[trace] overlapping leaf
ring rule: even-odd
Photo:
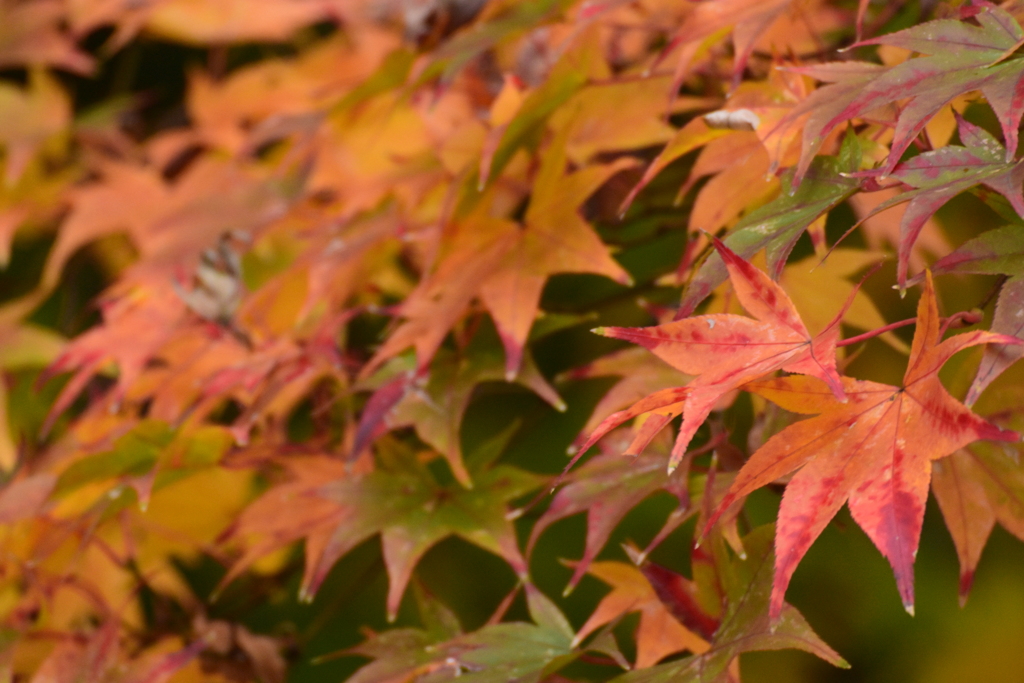
[[[965,6],[959,19],[940,19],[865,41],[861,45],[891,45],[924,54],[889,68],[858,62],[837,63],[799,68],[794,71],[829,82],[795,109],[792,116],[813,112],[804,127],[804,148],[797,175],[799,181],[824,137],[838,125],[853,118],[861,117],[882,106],[909,98],[899,115],[888,159],[882,171],[886,175],[895,168],[903,153],[932,117],[945,105],[963,93],[980,90],[993,108],[1004,133],[1006,162],[1012,160],[1017,148],[1017,129],[1024,110],[1024,101],[1021,97],[1024,60],[1013,54],[1024,34],[1016,20],[1006,10],[987,4]]]
[[[944,204],[958,194],[975,185],[982,184],[1003,195],[1020,216],[1024,216],[1024,161],[1005,160],[1006,152],[996,139],[983,129],[966,121],[957,114],[959,133],[964,146],[951,145],[921,154],[890,169],[887,175],[913,188],[878,205],[869,216],[902,202],[909,202],[900,226],[897,280],[901,288],[905,286],[911,250],[926,221]]]
[[[492,315],[506,350],[506,374],[511,380],[518,372],[523,356],[523,346],[538,310],[542,288],[551,274],[563,272],[587,272],[601,274],[627,284],[629,277],[578,212],[579,206],[615,173],[633,164],[628,159],[585,167],[567,174],[565,145],[567,129],[563,129],[548,151],[533,183],[534,189],[522,228],[515,222],[491,216],[486,201],[462,221],[449,252],[402,305],[400,314],[406,320],[392,333],[367,367],[372,369],[410,345],[415,347],[420,368],[427,364],[452,326],[464,313],[469,302],[478,295]]]
[[[502,683],[509,681],[536,683],[566,665],[576,657],[569,646],[570,637],[559,631],[525,622],[510,622],[485,626],[477,631],[438,643],[432,643],[423,631],[412,629],[387,631],[347,652],[376,658],[347,680],[351,683],[388,683],[398,680],[413,680],[427,676],[432,681],[458,680],[473,683]]]
[[[956,547],[960,565],[959,593],[961,605],[965,603],[972,585],[979,559],[996,522],[1019,538],[1024,538],[1024,475],[1018,461],[1019,455],[1016,449],[1008,452],[992,444],[979,443],[959,450],[947,457],[933,463],[932,489]]]
[[[1018,225],[1010,225],[989,231],[967,242],[935,263],[934,273],[958,273],[1001,274],[1010,276],[1001,286],[990,331],[1009,335],[1024,339],[1024,228]],[[967,405],[974,405],[983,390],[1024,353],[1019,346],[986,348],[975,379],[965,401]]]
[[[641,570],[633,565],[621,562],[604,561],[592,563],[588,569],[588,573],[611,586],[613,590],[604,597],[576,635],[574,643],[578,643],[601,626],[632,612],[640,612],[640,622],[636,633],[637,653],[634,668],[641,669],[652,666],[669,654],[685,650],[698,654],[707,650],[708,644],[698,635],[692,632],[677,620],[659,598]]]
[[[687,385],[682,404],[683,421],[669,463],[670,471],[680,463],[691,439],[720,397],[750,381],[780,369],[812,375],[827,382],[838,398],[843,399],[843,391],[835,365],[835,345],[838,340],[838,318],[815,338],[811,337],[786,293],[766,275],[741,258],[717,239],[712,238],[732,281],[738,299],[754,319],[728,314],[700,316],[649,328],[599,328],[599,333],[643,345],[664,361],[683,372],[697,377]],[[657,395],[664,405],[679,404],[679,393],[671,395]],[[644,404],[643,413],[662,406]],[[621,413],[622,422],[636,414]]]
[[[1018,343],[1014,338],[981,331],[957,335],[943,341],[933,286],[929,273],[918,308],[917,328],[902,388],[848,378],[844,382],[847,403],[839,403],[821,382],[811,377],[790,377],[753,383],[748,387],[790,411],[818,416],[796,423],[774,436],[747,460],[719,508],[720,512],[741,496],[799,469],[786,488],[779,514],[771,614],[776,618],[781,612],[785,590],[800,559],[842,505],[848,502],[852,515],[893,566],[902,602],[909,611],[913,611],[913,571],[933,461],[979,439],[1016,442],[1019,434],[994,426],[971,412],[948,393],[938,378],[938,370],[955,352],[984,343]]]
[[[64,4],[58,0],[42,0],[30,3],[20,3],[6,0],[0,4],[0,68],[15,68],[29,66],[51,65],[81,74],[88,74],[94,66],[94,60],[78,49],[73,38],[62,25],[65,11]]]
[[[618,454],[606,454],[594,457],[572,474],[568,484],[556,493],[549,507],[534,525],[527,548],[529,554],[540,535],[556,521],[585,511],[587,516],[587,531],[583,555],[575,565],[573,574],[566,590],[574,588],[605,544],[614,529],[630,510],[657,491],[666,490],[680,500],[680,508],[671,523],[678,526],[696,511],[688,505],[687,482],[678,476],[665,475],[667,458],[663,455],[651,454],[641,455],[636,458],[625,458]]]
[[[779,604],[780,617],[772,624],[766,613],[771,588],[774,553],[772,549],[773,529],[770,525],[757,528],[742,540],[749,556],[744,560],[729,560],[722,556],[724,549],[719,551],[717,563],[725,607],[720,624],[711,640],[709,649],[701,654],[650,668],[624,674],[612,680],[618,683],[670,683],[684,682],[715,683],[734,680],[729,671],[732,661],[743,652],[795,648],[809,652],[837,666],[848,666],[840,656],[820,640],[797,610],[788,604]]]
[[[333,530],[316,557],[310,557],[303,589],[307,596],[315,592],[335,562],[358,544],[377,533],[381,534],[384,559],[390,580],[387,604],[388,614],[393,618],[415,565],[423,554],[440,539],[455,534],[500,556],[508,562],[517,574],[524,577],[527,571],[526,562],[519,550],[514,527],[507,517],[507,503],[540,486],[544,478],[507,465],[498,465],[476,475],[473,489],[466,489],[457,483],[441,484],[409,449],[392,444],[384,447],[383,457],[393,459],[379,469],[325,483],[317,494],[338,506]]]
[[[860,143],[854,135],[847,135],[837,157],[824,157],[815,160],[803,182],[797,185],[791,172],[784,177],[781,194],[773,201],[747,214],[733,227],[723,241],[727,246],[741,257],[749,259],[762,249],[766,250],[769,274],[774,278],[778,277],[797,240],[812,223],[842,202],[859,188],[860,180],[848,176],[859,169],[861,154]],[[727,271],[721,256],[712,254],[701,266],[689,283],[677,315],[681,318],[690,315],[712,290],[727,278]]]
[[[506,380],[499,349],[484,349],[482,344],[473,344],[469,354],[460,357],[453,354],[440,353],[433,363],[430,376],[424,388],[408,386],[402,397],[387,414],[385,421],[390,428],[412,425],[422,439],[444,455],[457,479],[464,485],[471,486],[472,482],[463,460],[460,431],[464,414],[474,389],[480,382]],[[560,411],[565,409],[565,404],[540,373],[528,355],[516,379],[518,383],[530,388]]]

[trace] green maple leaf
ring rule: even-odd
[[[529,683],[537,681],[575,658],[570,648],[570,639],[558,630],[522,622],[512,622],[486,626],[477,631],[440,643],[432,643],[425,632],[414,629],[401,629],[382,633],[347,652],[377,658],[348,679],[348,683],[384,683],[397,680],[418,680],[429,675],[430,681],[444,681],[456,679],[462,683]]]
[[[162,421],[146,418],[114,442],[108,450],[82,457],[65,469],[57,479],[53,495],[62,496],[71,493],[90,483],[111,480],[111,492],[124,483],[135,490],[141,505],[144,509],[153,490],[158,489],[204,469],[216,466],[231,444],[231,438],[225,427],[206,425],[193,430],[175,430]]]
[[[469,352],[462,354],[440,351],[431,366],[429,378],[424,388],[407,391],[390,412],[386,420],[391,428],[413,426],[420,438],[439,451],[445,458],[459,482],[468,487],[474,485],[463,459],[460,437],[462,420],[474,389],[479,383],[487,381],[500,381],[508,379],[500,350],[497,346],[480,342],[471,344]],[[513,381],[532,390],[561,412],[565,410],[565,404],[536,367],[531,356],[528,352],[523,358],[522,366]]]
[[[527,577],[527,564],[519,549],[513,524],[506,518],[509,501],[520,497],[541,485],[547,479],[504,464],[473,473],[474,488],[468,489],[455,482],[441,482],[411,448],[386,437],[378,442],[378,468],[373,471],[339,479],[322,487],[318,495],[338,504],[337,524],[308,574],[302,593],[309,595],[317,589],[331,567],[338,559],[364,540],[379,533],[390,583],[387,604],[389,618],[394,618],[415,565],[429,548],[447,536],[456,535],[504,558],[521,578]]]
[[[457,678],[462,683],[536,683],[573,661],[581,654],[571,646],[574,634],[565,617],[551,601],[532,585],[526,584],[527,605],[535,623],[515,622],[489,624],[469,634],[458,633],[443,641],[437,630],[397,629],[377,634],[344,653],[361,655],[375,659],[348,679],[348,683],[388,683],[398,680],[416,680],[445,681]],[[446,610],[443,605],[429,605],[421,598],[419,604],[421,616],[441,609]]]

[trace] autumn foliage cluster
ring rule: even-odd
[[[1024,352],[1024,161],[1016,157],[1024,100],[1024,7],[1012,2],[873,2],[859,0],[0,0],[0,681],[99,682],[346,680],[359,682],[740,681],[743,652],[797,648],[843,668],[847,664],[785,599],[796,568],[842,507],[890,565],[896,582],[860,599],[898,601],[914,613],[914,566],[931,491],[959,556],[962,603],[995,522],[1024,539],[1024,479],[1019,446],[1024,409],[1015,362]],[[939,224],[950,205],[971,218],[951,230]]]

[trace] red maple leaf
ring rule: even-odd
[[[806,551],[843,504],[847,502],[853,517],[892,565],[901,597],[908,612],[913,612],[913,572],[933,462],[978,439],[1017,441],[1019,434],[995,426],[976,415],[948,393],[939,380],[938,371],[953,354],[968,347],[991,343],[1022,343],[1014,338],[978,330],[940,341],[942,332],[930,273],[918,307],[917,329],[902,387],[844,378],[847,403],[839,403],[819,380],[807,377],[788,377],[753,383],[747,387],[792,412],[819,415],[792,425],[774,436],[746,462],[710,522],[741,497],[798,469],[783,495],[777,524],[775,574],[771,603],[772,618],[779,616],[788,582]]]
[[[683,420],[669,463],[670,472],[678,466],[695,432],[722,396],[747,383],[780,369],[814,376],[827,382],[838,400],[844,400],[843,388],[835,364],[835,345],[838,340],[840,315],[818,336],[812,338],[787,294],[765,274],[737,255],[713,236],[713,244],[724,261],[739,301],[754,318],[728,314],[704,315],[647,328],[598,327],[597,333],[640,344],[677,369],[697,377],[688,384],[684,395],[670,390],[659,392],[643,400],[637,410],[622,411],[598,428],[602,434],[636,414],[675,404],[676,410],[662,425],[682,410]]]

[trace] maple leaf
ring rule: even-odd
[[[720,225],[728,224],[745,206],[761,203],[777,192],[778,184],[771,176],[788,156],[798,130],[791,126],[779,126],[796,102],[806,96],[802,78],[774,68],[767,82],[744,82],[730,96],[721,109],[695,118],[679,129],[645,171],[641,179],[624,200],[621,210],[623,214],[641,190],[672,162],[699,147],[708,146],[701,154],[677,197],[677,201],[703,176],[735,166],[730,175],[745,179],[733,185],[726,180],[712,180],[700,191],[697,201],[707,206],[698,212],[695,205],[690,224],[712,233],[719,227],[714,223],[706,223],[699,217],[700,213],[715,216]],[[747,179],[766,180],[763,190],[748,198],[737,191]],[[716,198],[722,193],[726,193],[729,209],[723,211],[718,208]],[[762,144],[760,152],[750,147],[752,138]],[[733,153],[732,147],[741,147],[739,155]],[[737,134],[742,131],[753,132],[753,136]],[[760,163],[766,153],[766,163]],[[749,159],[754,163],[744,164]]]
[[[95,63],[90,56],[78,50],[72,37],[61,28],[65,10],[64,4],[58,0],[39,0],[29,3],[18,2],[14,0],[3,0],[0,4],[0,68],[15,68],[24,66],[51,65],[84,75],[92,71]]]
[[[700,316],[648,328],[598,328],[598,333],[640,344],[680,371],[697,377],[688,384],[683,406],[683,420],[669,463],[670,472],[679,464],[693,435],[722,396],[748,382],[779,369],[812,375],[826,381],[839,399],[843,399],[843,391],[835,363],[835,346],[838,339],[838,317],[816,337],[811,337],[786,293],[766,275],[741,258],[715,237],[712,241],[728,272],[738,299],[754,319],[730,314]]]
[[[660,600],[642,571],[635,566],[623,562],[605,561],[591,563],[586,572],[611,586],[613,590],[604,597],[575,636],[574,645],[579,643],[598,628],[630,612],[640,612],[640,622],[636,632],[637,654],[634,666],[638,669],[650,667],[668,655],[685,649],[698,654],[708,650],[709,644],[677,620]]]
[[[71,369],[73,374],[52,405],[43,431],[47,431],[53,422],[72,402],[93,376],[112,360],[116,360],[119,369],[118,380],[114,390],[114,398],[119,399],[140,375],[147,362],[174,333],[178,322],[186,313],[185,305],[179,296],[170,288],[123,287],[123,283],[115,288],[128,290],[123,292],[109,292],[106,300],[101,303],[105,324],[78,336],[43,374],[43,379]]]
[[[853,194],[860,187],[860,180],[847,175],[858,170],[861,157],[860,142],[850,133],[844,140],[837,157],[824,157],[815,159],[803,183],[797,185],[791,171],[783,179],[781,192],[776,199],[744,216],[723,240],[726,246],[743,258],[749,259],[762,249],[766,250],[769,274],[774,278],[778,278],[798,238],[810,225]],[[689,316],[714,288],[727,279],[728,272],[720,255],[712,254],[700,267],[688,285],[677,314],[677,319]]]
[[[836,666],[848,668],[848,664],[816,635],[798,611],[788,603],[780,605],[781,614],[775,622],[770,621],[765,609],[769,600],[774,555],[772,547],[773,525],[765,525],[754,530],[742,540],[748,554],[745,560],[734,561],[727,558],[723,547],[715,551],[715,563],[725,605],[720,624],[711,639],[709,649],[703,653],[646,669],[626,673],[611,680],[617,683],[713,683],[735,680],[730,674],[730,665],[742,652],[796,648],[812,653]]]
[[[1008,225],[985,233],[966,242],[953,252],[945,256],[934,264],[934,273],[956,273],[999,274],[1011,276],[1001,285],[991,327],[992,331],[1024,339],[1024,267],[1021,260],[1024,256],[1024,229],[1019,225]],[[964,401],[969,407],[976,402],[982,391],[1007,368],[1024,354],[1017,346],[987,347],[974,380]]]
[[[1012,336],[1024,340],[1024,274],[1009,278],[1001,286],[990,331]],[[1024,355],[1024,351],[1014,345],[998,348],[986,348],[975,378],[968,392],[965,403],[970,406],[976,402],[982,392],[1005,370]]]
[[[111,361],[117,365],[119,372],[114,399],[123,397],[150,360],[188,323],[203,336],[220,334],[196,319],[205,317],[219,323],[232,312],[238,281],[234,274],[218,272],[202,259],[207,255],[222,260],[224,239],[217,247],[207,248],[210,242],[231,229],[254,230],[284,213],[290,200],[289,191],[276,179],[257,180],[233,164],[204,158],[195,162],[173,187],[167,188],[154,170],[113,163],[105,169],[113,185],[96,183],[76,192],[74,211],[68,217],[49,256],[43,278],[46,287],[57,283],[64,263],[79,246],[103,235],[128,229],[144,258],[103,295],[100,306],[104,323],[76,338],[43,377],[73,369],[75,373],[54,403],[47,426],[62,412],[95,374]],[[174,278],[194,266],[197,288],[185,292]],[[127,192],[132,201],[120,201],[121,192]]]
[[[536,88],[523,97],[512,118],[492,131],[492,139],[481,154],[479,172],[479,182],[481,186],[498,178],[515,154],[534,136],[540,133],[553,113],[562,106],[590,81],[608,77],[610,69],[600,51],[593,33],[585,33],[580,41],[575,41],[569,49],[563,51],[543,80]],[[531,6],[538,7],[554,0],[521,5],[525,12]]]
[[[42,473],[15,478],[6,482],[0,490],[0,523],[9,524],[16,521],[29,518],[39,513],[47,503],[56,483],[56,477],[48,473]]]
[[[368,473],[346,477],[323,485],[318,494],[341,507],[335,527],[320,553],[308,566],[301,593],[307,596],[315,592],[334,563],[362,541],[377,533],[381,533],[384,558],[390,581],[387,603],[388,617],[393,619],[414,567],[422,555],[439,540],[455,534],[504,558],[520,576],[526,577],[527,565],[518,548],[514,527],[506,517],[508,501],[522,496],[540,485],[544,478],[507,465],[500,465],[474,474],[472,490],[457,484],[441,484],[409,449],[378,440],[378,457],[384,459],[380,468]]]
[[[354,104],[362,84],[379,64],[384,74],[410,53],[400,48],[396,35],[375,26],[365,26],[352,34],[323,41],[292,60],[267,60],[233,71],[225,78],[219,79],[198,71],[190,74],[187,107],[199,140],[240,154],[269,141],[275,134],[283,137],[321,122],[330,104],[336,111],[346,107],[336,103],[342,96],[346,106]]]
[[[404,395],[384,418],[390,428],[413,425],[420,438],[444,455],[456,478],[465,486],[472,486],[472,480],[463,461],[460,432],[463,417],[475,387],[481,382],[506,380],[499,349],[480,343],[473,343],[465,354],[439,353],[431,367],[428,381],[423,388],[407,385]],[[528,355],[516,382],[533,390],[558,410],[565,411],[565,404],[536,367]]]
[[[587,512],[587,530],[583,555],[574,565],[574,570],[566,589],[567,593],[576,586],[615,528],[630,510],[657,491],[666,490],[680,500],[680,509],[668,523],[678,526],[694,513],[694,509],[684,503],[689,500],[686,481],[678,475],[670,476],[666,474],[667,459],[664,454],[645,454],[634,459],[611,453],[595,456],[573,473],[568,483],[555,494],[549,506],[534,525],[527,546],[527,555],[531,554],[539,537],[554,522],[581,512]]]
[[[66,129],[71,119],[71,109],[68,97],[55,79],[44,71],[35,69],[30,72],[30,80],[27,90],[7,83],[0,83],[0,141],[4,146],[6,154],[4,162],[4,183],[11,185],[21,178],[28,165],[46,142]]]
[[[1017,450],[1007,452],[991,444],[978,443],[959,450],[947,457],[933,462],[932,489],[956,547],[960,568],[959,595],[961,606],[965,604],[972,585],[977,565],[990,533],[997,521],[1018,538],[1024,538],[1024,475],[1017,460]]]
[[[849,299],[850,303],[843,316],[843,324],[857,329],[872,330],[884,326],[886,322],[869,297],[846,278],[883,260],[883,254],[871,251],[838,248],[830,251],[826,260],[822,262],[815,256],[788,264],[779,280],[780,285],[789,293],[810,331],[815,332],[825,329],[834,317],[835,301]],[[890,332],[878,337],[902,353],[908,353],[910,348]],[[821,291],[830,291],[831,297],[821,297]]]
[[[524,229],[515,233],[515,239],[503,256],[495,271],[487,277],[480,290],[481,299],[492,315],[506,350],[506,371],[510,377],[515,376],[522,358],[522,348],[537,313],[544,283],[553,273],[582,272],[599,274],[627,285],[631,283],[630,275],[609,255],[607,248],[579,214],[577,209],[614,174],[633,165],[633,160],[623,159],[607,164],[591,165],[570,173],[565,172],[568,127],[553,142],[534,181],[533,190],[526,213]]]
[[[152,492],[188,476],[217,465],[230,445],[231,439],[223,427],[207,425],[194,430],[174,430],[160,420],[148,419],[141,421],[115,440],[108,449],[93,447],[100,452],[89,453],[89,449],[82,449],[72,461],[67,463],[54,485],[54,497],[65,497],[89,484],[106,482],[105,491],[96,492],[101,496],[121,485],[128,485],[135,489],[141,510],[148,508]]]
[[[859,231],[870,250],[882,250],[889,246],[898,247],[900,242],[901,226],[908,207],[906,203],[892,206],[882,213],[876,213],[875,209],[885,202],[894,198],[907,189],[897,185],[874,192],[860,192],[849,197],[848,202],[858,218],[859,224]],[[910,268],[922,273],[925,265],[933,260],[929,255],[947,254],[951,249],[951,245],[934,216],[925,220],[909,253],[908,262]]]
[[[485,626],[477,631],[440,642],[432,642],[427,634],[417,629],[400,629],[384,632],[345,652],[371,657],[376,660],[362,668],[347,680],[351,683],[390,683],[394,681],[427,678],[438,681],[457,680],[472,683],[501,683],[509,681],[536,683],[578,657],[570,647],[571,635],[546,627],[523,622],[509,622]]]
[[[289,39],[297,29],[331,17],[339,4],[333,0],[301,0],[297,2],[284,0],[225,0],[215,3],[208,3],[203,0],[158,0],[148,11],[146,28],[163,37],[195,44],[246,42],[279,42]]]
[[[0,318],[0,373],[27,368],[44,366],[52,362],[63,350],[65,341],[57,335],[35,325],[9,323]],[[8,392],[4,382],[0,381],[0,470],[12,470],[17,462],[17,446],[8,417]]]
[[[1024,60],[1012,53],[1024,38],[1024,32],[1009,12],[990,4],[976,4],[961,9],[961,20],[943,18],[858,43],[862,45],[890,45],[925,54],[889,68],[858,62],[849,62],[797,68],[795,72],[834,82],[820,89],[794,110],[792,117],[816,110],[804,128],[804,147],[797,177],[801,177],[822,139],[842,122],[862,116],[886,104],[909,99],[900,112],[887,161],[882,170],[884,176],[895,168],[903,153],[928,122],[943,106],[964,93],[980,89],[995,112],[1004,133],[1006,162],[1012,161],[1017,148],[1018,128],[1024,109],[1021,93],[1024,86]]]
[[[600,153],[642,149],[664,144],[677,133],[665,120],[666,108],[665,93],[670,89],[670,77],[651,76],[646,78],[617,81],[606,79],[587,85],[574,94],[551,118],[551,124],[556,130],[565,125],[569,126],[566,148],[569,159],[579,166],[591,161]],[[718,99],[695,97],[677,97],[669,104],[668,113],[676,114],[697,109],[706,109],[718,103]]]
[[[732,34],[734,49],[733,86],[737,84],[758,38],[790,5],[791,0],[758,1],[754,0],[714,0],[696,4],[672,39],[666,52],[679,45],[683,46],[676,69],[674,92],[678,90],[697,48],[701,42],[725,28],[733,27]]]
[[[712,141],[701,151],[679,195],[683,195],[704,176],[712,176],[703,186],[695,197],[688,223],[692,230],[700,229],[713,234],[732,222],[749,207],[762,205],[776,197],[779,190],[779,181],[769,171],[769,159],[761,142],[753,132],[737,131],[731,135]]]
[[[222,590],[260,558],[301,539],[306,538],[306,584],[313,566],[344,514],[344,508],[338,503],[317,495],[324,482],[340,479],[347,474],[345,463],[335,458],[292,454],[281,462],[288,474],[286,480],[277,483],[243,510],[236,521],[222,534],[221,541],[240,541],[244,551],[233,563],[221,581],[218,590]]]
[[[375,659],[347,680],[356,683],[384,683],[428,677],[432,680],[446,681],[456,677],[475,683],[503,683],[510,681],[537,683],[573,661],[582,653],[572,645],[573,631],[566,618],[553,602],[531,584],[526,583],[527,606],[534,623],[521,622],[489,623],[475,632],[463,634],[455,617],[440,603],[423,599],[422,591],[418,591],[418,608],[428,630],[406,628],[385,631],[344,652]]]
[[[677,131],[645,170],[643,175],[624,200],[620,211],[623,215],[641,190],[649,184],[657,175],[674,161],[694,150],[704,146],[715,140],[730,135],[733,131],[726,129],[709,127],[703,117],[697,117],[689,122]]]
[[[975,185],[982,184],[1003,195],[1020,216],[1024,217],[1024,161],[1005,161],[1005,149],[987,131],[964,120],[957,112],[956,116],[961,140],[966,146],[951,145],[921,154],[894,167],[887,175],[913,188],[877,205],[866,218],[897,204],[909,202],[900,225],[897,279],[901,289],[906,286],[908,266],[913,246],[924,225],[941,206],[958,194]],[[864,173],[874,175],[885,171]]]
[[[978,439],[1017,441],[1019,434],[995,426],[974,414],[949,394],[938,379],[938,370],[957,351],[987,343],[1021,343],[1011,337],[980,331],[961,334],[940,342],[940,323],[930,272],[918,306],[917,327],[902,388],[849,378],[844,381],[847,403],[841,404],[815,378],[795,376],[752,383],[748,388],[792,412],[819,415],[792,425],[772,437],[746,462],[717,510],[719,514],[740,497],[795,470],[800,469],[785,488],[778,519],[776,572],[770,609],[773,617],[778,616],[789,580],[806,551],[843,504],[848,502],[853,517],[892,565],[903,605],[913,613],[913,565],[919,540],[932,462]]]
[[[429,65],[424,68],[424,77],[439,75],[443,81],[450,81],[464,67],[483,52],[493,48],[502,41],[519,35],[544,24],[554,18],[570,4],[570,0],[538,0],[530,3],[514,3],[504,7],[502,12],[495,14],[485,13],[484,18],[469,30],[454,35],[431,53]],[[468,13],[476,11],[467,9],[474,6],[474,1],[462,0],[437,7],[432,3],[426,3],[427,8],[434,10],[434,19],[442,19],[436,15],[452,11]],[[415,30],[410,25],[406,30]]]
[[[425,367],[452,326],[463,314],[470,301],[477,295],[491,313],[506,351],[506,375],[509,380],[515,377],[523,358],[523,347],[537,313],[542,289],[549,276],[561,272],[587,272],[601,274],[626,284],[631,278],[609,254],[605,245],[578,213],[578,207],[613,175],[634,163],[629,159],[589,166],[566,174],[565,137],[568,129],[563,129],[552,143],[533,182],[533,192],[522,227],[512,221],[491,217],[486,200],[461,222],[449,252],[401,306],[400,315],[406,320],[391,334],[364,370],[364,375],[411,344],[416,350],[419,367]]]
[[[75,251],[91,241],[115,231],[127,231],[144,255],[148,255],[150,241],[146,239],[149,226],[158,220],[170,202],[171,191],[155,169],[124,163],[111,162],[103,164],[97,170],[103,182],[76,187],[68,194],[73,210],[64,221],[48,260],[48,266],[42,280],[47,283],[56,283],[64,265]]]
[[[681,404],[687,390],[679,386],[692,378],[669,366],[650,363],[648,352],[640,347],[631,347],[605,356],[586,366],[573,371],[569,374],[574,379],[615,375],[620,376],[619,381],[607,391],[594,408],[589,419],[569,449],[570,454],[582,453],[604,435],[633,417],[656,409],[677,410],[671,417],[681,413]],[[628,447],[624,454],[635,455],[642,453],[650,438],[642,441],[638,439]],[[643,430],[653,438],[653,426]]]
[[[123,651],[117,622],[112,619],[87,638],[67,638],[62,640],[43,661],[31,679],[32,683],[75,683],[82,681],[123,680],[144,683],[158,683],[167,679],[194,660],[207,645],[201,639],[170,653],[160,652],[157,647],[139,657],[129,659]]]

